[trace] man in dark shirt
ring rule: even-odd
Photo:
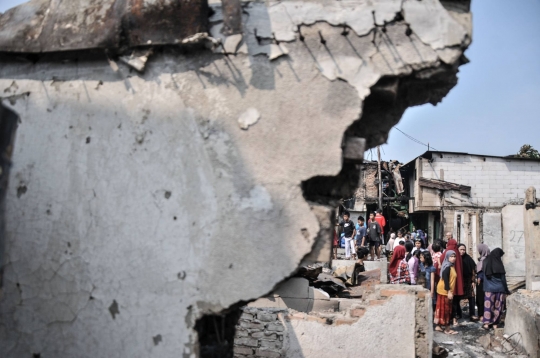
[[[371,259],[373,262],[376,252],[377,256],[377,259],[380,260],[380,252],[379,248],[380,246],[380,239],[382,231],[381,227],[375,218],[375,214],[370,212],[370,218],[368,223],[367,234],[368,239],[369,237],[369,242]]]
[[[364,246],[364,239],[366,235],[367,231],[367,229],[364,223],[364,217],[360,216],[357,218],[358,222],[356,226],[356,243],[357,247],[362,246]]]
[[[345,239],[346,259],[350,259],[352,254],[354,260],[356,256],[355,244],[354,240],[356,232],[355,226],[353,222],[349,219],[351,214],[346,210],[343,214],[343,221],[337,224],[342,227]]]

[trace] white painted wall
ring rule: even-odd
[[[440,179],[440,169],[444,169],[444,180],[447,181],[472,187],[471,194],[471,201],[479,206],[486,207],[502,207],[507,203],[519,199],[523,199],[525,190],[531,186],[540,186],[540,162],[515,159],[492,158],[479,156],[471,155],[448,154],[443,153],[441,158],[435,153],[431,164],[426,160],[422,160],[422,174],[425,178]]]

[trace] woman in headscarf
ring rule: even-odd
[[[509,292],[506,279],[504,266],[502,262],[502,256],[504,255],[504,251],[499,248],[495,248],[483,261],[483,269],[481,273],[483,281],[483,286],[485,294],[484,303],[484,311],[483,318],[484,328],[488,329],[492,326],[496,328],[501,319],[503,313],[505,309],[506,301],[506,297]]]
[[[406,252],[404,246],[399,246],[395,247],[389,267],[390,283],[393,284],[410,284],[410,277],[408,265],[405,259]]]
[[[484,310],[484,296],[483,281],[480,274],[483,270],[483,262],[487,257],[490,253],[490,250],[488,246],[484,244],[478,244],[477,247],[479,255],[478,262],[476,268],[477,273],[476,292],[476,303],[478,310],[479,316],[483,316]]]
[[[458,333],[456,331],[446,328],[450,323],[452,312],[452,302],[454,298],[454,292],[457,285],[457,274],[454,267],[457,260],[457,256],[455,252],[451,250],[447,251],[443,262],[441,266],[441,279],[437,286],[437,301],[434,320],[436,326],[435,330],[444,332],[444,333],[453,335]]]
[[[463,283],[464,295],[463,299],[467,299],[469,307],[469,317],[471,321],[475,321],[479,319],[475,314],[475,300],[474,287],[476,272],[476,264],[470,255],[467,254],[465,244],[459,244],[458,247],[460,255],[462,259],[463,267]],[[458,315],[461,316],[462,315],[460,302],[458,302]]]
[[[414,255],[412,253],[414,246],[412,242],[408,240],[405,244],[405,249],[407,253],[406,257],[406,261],[408,264],[411,281],[411,285],[415,285],[418,272],[419,262],[418,258]]]
[[[453,294],[455,298],[452,302],[453,304],[453,309],[452,313],[453,323],[454,326],[458,326],[458,319],[461,318],[458,314],[460,310],[458,307],[460,301],[460,297],[464,296],[463,283],[463,267],[461,255],[457,255],[454,266],[457,276],[457,282],[454,289]],[[442,255],[441,259],[445,260],[446,255],[449,251],[458,252],[457,243],[456,239],[449,239],[445,250]]]

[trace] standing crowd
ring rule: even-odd
[[[438,240],[427,246],[427,236],[424,231],[414,229],[411,233],[398,230],[397,234],[390,230],[389,239],[384,248],[389,261],[389,280],[391,284],[421,285],[430,290],[433,301],[435,330],[451,335],[458,334],[452,327],[457,327],[462,316],[461,301],[466,300],[470,321],[482,320],[484,329],[497,328],[505,311],[506,305],[506,296],[510,293],[506,281],[506,273],[502,260],[504,253],[500,247],[491,251],[486,244],[477,244],[478,256],[478,263],[467,253],[466,246],[457,242],[450,233],[446,233],[446,240]],[[359,215],[356,225],[351,219],[348,212],[343,212],[343,220],[338,224],[342,229],[342,237],[345,245],[346,259],[356,259],[356,252],[361,247],[369,247],[370,260],[379,260],[384,243],[384,228],[387,222],[380,211],[370,214],[367,222]],[[337,258],[338,236],[335,232],[334,241],[334,258]],[[475,316],[477,307],[479,316]]]
[[[466,300],[468,305],[469,320],[474,321],[482,320],[484,329],[496,328],[500,322],[506,307],[506,297],[509,293],[502,257],[504,253],[502,249],[496,247],[492,252],[486,244],[477,245],[479,257],[478,262],[474,262],[473,258],[467,254],[466,246],[453,239],[451,233],[446,233],[447,241],[439,240],[424,249],[419,239],[414,242],[400,239],[401,235],[395,240],[400,242],[394,247],[389,267],[390,284],[415,284],[422,285],[431,292],[433,300],[435,330],[451,335],[458,333],[451,328],[459,325],[458,320],[462,318],[461,301]],[[476,316],[476,306],[481,317]]]

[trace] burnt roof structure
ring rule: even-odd
[[[118,51],[128,48],[140,46],[178,44],[197,34],[207,32],[209,9],[207,0],[176,1],[172,0],[153,1],[147,0],[72,0],[68,1],[46,0],[32,0],[0,14],[0,52],[30,53],[55,52],[94,49],[104,49]]]

